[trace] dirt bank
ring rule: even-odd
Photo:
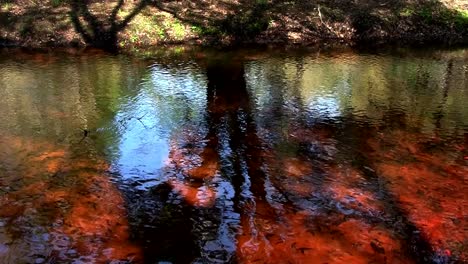
[[[299,0],[286,1],[272,0],[210,0],[178,1],[120,0],[106,1],[50,0],[46,1],[24,0],[5,0],[0,2],[0,46],[22,46],[35,48],[63,46],[68,47],[92,46],[109,49],[140,49],[164,44],[229,45],[244,44],[307,45],[326,43],[351,45],[372,44],[468,44],[468,3],[463,0]]]

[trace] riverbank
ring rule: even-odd
[[[406,45],[425,44],[468,45],[468,3],[460,0],[370,0],[348,1],[341,0],[291,1],[258,0],[254,1],[235,0],[213,1],[206,0],[186,1],[96,1],[56,0],[44,1],[22,0],[11,0],[0,3],[0,46],[19,46],[33,48],[56,47],[82,47],[91,46],[108,49],[135,50],[157,46],[178,44],[204,46],[267,45],[298,45],[302,46],[328,44],[354,46],[384,44],[401,44]]]

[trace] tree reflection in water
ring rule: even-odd
[[[199,207],[213,206],[217,188],[209,188],[214,176],[229,180],[233,190],[233,211],[239,215],[239,224],[235,241],[237,246],[235,259],[241,263],[260,262],[275,263],[288,261],[306,263],[312,259],[316,261],[365,263],[370,262],[448,262],[452,254],[443,248],[456,248],[455,244],[463,240],[463,232],[455,230],[456,226],[437,216],[437,211],[428,211],[426,197],[411,189],[421,186],[419,181],[425,178],[437,179],[436,175],[425,175],[425,171],[433,170],[430,162],[418,163],[412,174],[398,174],[399,164],[392,170],[391,163],[398,162],[396,157],[404,152],[398,144],[384,142],[402,138],[415,138],[413,134],[392,128],[393,133],[385,133],[385,128],[375,129],[372,124],[354,121],[352,117],[345,117],[337,123],[310,121],[305,112],[292,116],[289,109],[283,110],[284,102],[273,102],[280,109],[271,108],[276,118],[290,118],[290,126],[284,135],[274,135],[279,131],[257,131],[249,93],[247,89],[243,61],[230,60],[209,62],[206,69],[208,81],[207,132],[205,139],[185,137],[186,142],[172,148],[170,159],[183,176],[170,182],[173,188],[184,196],[187,203]],[[455,221],[463,221],[463,204],[455,204],[462,200],[462,190],[454,195],[440,190],[441,182],[430,182],[433,196],[444,197],[451,196],[445,210],[456,213]],[[449,171],[451,180],[446,182],[463,186],[462,175],[466,170],[462,165],[451,165]],[[414,159],[438,160],[438,166],[446,166],[451,161],[440,159],[409,146]],[[405,116],[393,116],[394,121],[404,122]],[[387,151],[393,152],[395,156],[389,157]],[[449,238],[451,233],[457,233],[455,237]],[[344,131],[338,135],[337,129]],[[440,230],[442,224],[446,230]],[[427,219],[432,214],[434,219]]]
[[[458,60],[448,62],[443,80],[427,78],[431,70],[441,73],[444,66],[401,62],[392,65],[391,58],[365,60],[353,53],[309,63],[306,57],[264,60],[257,57],[249,61],[235,53],[221,56],[207,56],[188,68],[195,73],[177,75],[178,69],[159,69],[145,73],[143,84],[136,89],[122,89],[142,79],[123,66],[102,64],[102,73],[86,68],[110,92],[74,87],[69,101],[81,106],[78,119],[106,128],[109,134],[88,138],[71,145],[60,140],[82,126],[75,117],[74,109],[63,111],[53,106],[55,92],[43,96],[45,110],[53,119],[42,118],[40,127],[55,127],[57,120],[74,121],[67,126],[57,126],[58,140],[45,131],[40,137],[29,123],[35,123],[36,109],[27,109],[27,118],[21,116],[10,106],[38,97],[33,94],[21,97],[15,87],[5,90],[7,116],[0,116],[5,124],[0,132],[0,172],[0,260],[4,262],[62,261],[151,263],[162,261],[177,263],[323,263],[440,263],[463,262],[466,258],[466,165],[468,137],[457,115],[445,116],[448,112],[456,113],[465,92],[453,79],[464,80]],[[18,70],[4,78],[8,84],[9,78],[26,81],[27,73]],[[98,150],[97,143],[121,152],[104,154]],[[416,112],[427,107],[436,114],[421,117]],[[440,102],[435,103],[431,95],[442,85]],[[164,165],[144,164],[150,161],[160,162],[166,154],[168,159]],[[169,146],[169,150],[147,152],[149,148]],[[74,83],[89,82],[75,73]],[[409,88],[395,91],[389,89],[403,84]],[[162,156],[138,160],[149,153]],[[152,76],[161,82],[144,84]],[[120,81],[113,81],[125,73],[129,75]],[[383,77],[388,71],[395,75],[388,79]],[[413,101],[420,102],[416,109],[411,108]],[[188,98],[204,101],[191,104]],[[143,162],[142,170],[131,171]],[[158,144],[145,139],[155,137]],[[161,134],[157,125],[165,126]],[[110,119],[98,121],[101,115]],[[409,102],[410,109],[401,105]],[[461,126],[452,128],[450,122]],[[429,87],[433,93],[424,93]]]

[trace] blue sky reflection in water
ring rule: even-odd
[[[149,67],[148,74],[138,85],[138,93],[123,104],[122,108],[116,115],[113,125],[120,127],[120,138],[118,159],[112,167],[126,180],[141,180],[148,183],[144,187],[149,187],[161,182],[161,176],[158,172],[165,166],[169,153],[171,134],[192,122],[203,123],[206,100],[205,92],[206,82],[203,74],[195,69],[189,71],[185,70],[176,71],[168,69],[163,66],[157,64]]]
[[[13,52],[1,53],[0,60],[0,199],[0,263],[64,262],[76,261],[102,263],[118,260],[138,263],[171,262],[308,263],[312,260],[333,263],[448,263],[466,261],[467,244],[465,223],[467,215],[466,180],[468,173],[468,50],[400,52],[377,55],[349,52],[322,54],[313,52],[272,54],[263,52],[207,53],[142,60],[93,53],[61,56],[50,54]]]

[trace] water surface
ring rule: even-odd
[[[468,243],[467,227],[468,123],[468,49],[451,51],[404,51],[373,54],[347,51],[338,53],[250,51],[226,52],[204,52],[142,60],[93,52],[76,55],[1,51],[0,60],[0,263],[453,263],[467,261]]]

